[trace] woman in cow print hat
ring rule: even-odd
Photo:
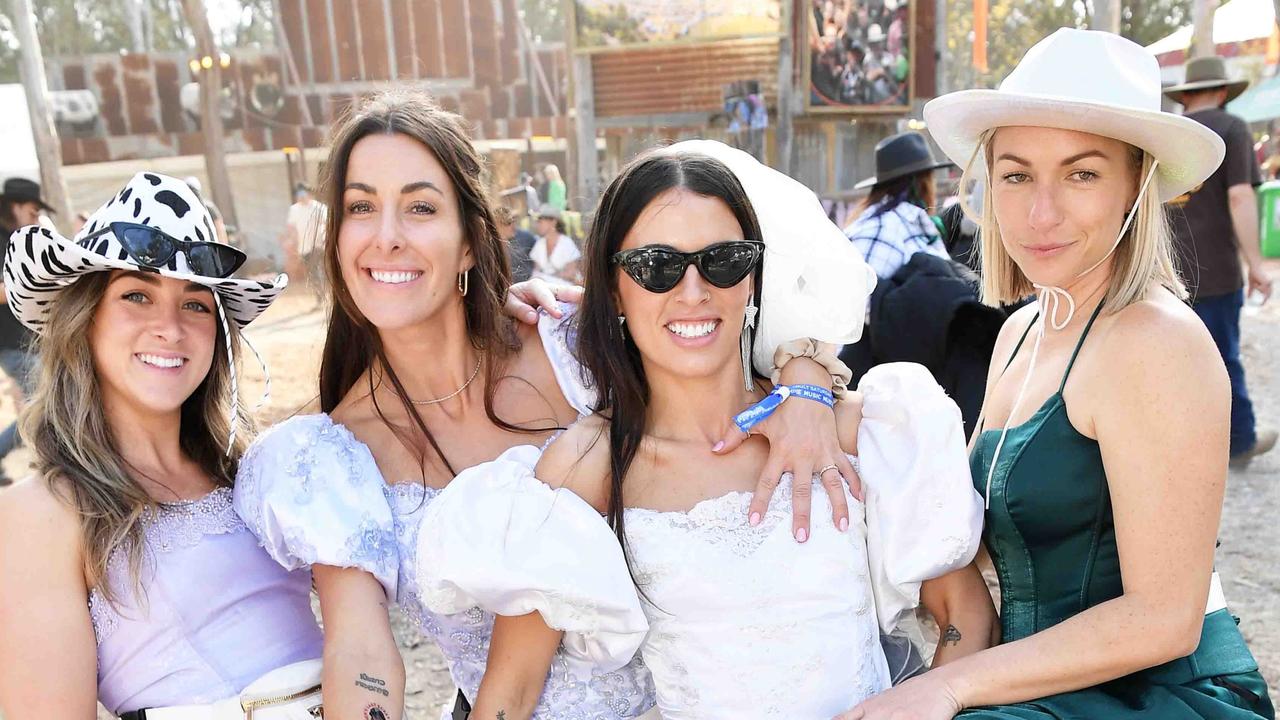
[[[5,260],[4,283],[9,307],[20,322],[36,332],[41,371],[37,390],[22,419],[23,434],[36,455],[37,475],[0,494],[0,713],[8,717],[93,717],[98,701],[123,718],[215,720],[243,716],[249,706],[258,720],[304,717],[319,704],[321,637],[309,605],[310,576],[284,570],[270,558],[233,510],[231,488],[250,424],[239,416],[235,371],[243,327],[258,317],[286,286],[286,276],[263,282],[230,277],[246,258],[240,251],[213,241],[212,222],[204,205],[181,180],[141,172],[91,216],[72,240],[33,225],[13,233]]]

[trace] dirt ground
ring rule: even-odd
[[[1230,473],[1217,557],[1231,611],[1242,619],[1240,626],[1270,683],[1280,682],[1280,521],[1280,449]],[[292,289],[251,328],[248,335],[272,368],[272,402],[257,415],[264,426],[301,410],[310,411],[314,407],[319,356],[323,343],[324,315],[306,289]],[[1247,312],[1243,324],[1243,349],[1249,385],[1261,427],[1280,427],[1280,298],[1255,312]],[[405,619],[397,614],[393,620],[408,672],[407,704],[411,718],[435,718],[441,705],[452,701],[453,689],[444,660],[433,645],[419,638]],[[247,403],[252,407],[262,386],[262,371],[250,357],[244,364]],[[20,450],[4,462],[10,477],[25,474],[29,456]],[[13,417],[13,404],[7,393],[0,393],[0,424]],[[1273,262],[1273,274],[1280,278],[1280,262]]]

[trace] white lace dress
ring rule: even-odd
[[[656,685],[658,710],[666,720],[766,718],[826,720],[889,686],[890,677],[878,635],[893,632],[917,606],[920,583],[966,565],[977,551],[983,506],[970,480],[959,411],[921,366],[900,364],[877,367],[863,379],[864,417],[859,430],[859,463],[868,501],[865,506],[849,497],[853,525],[843,534],[830,523],[830,502],[814,477],[812,538],[800,545],[791,536],[791,480],[784,480],[760,526],[747,524],[748,493],[733,493],[702,501],[687,512],[626,511],[627,538],[636,582],[645,596],[637,600],[651,626],[640,651]],[[477,599],[487,606],[504,601],[509,612],[528,612],[543,592],[536,580],[547,565],[572,564],[585,549],[564,540],[583,536],[587,525],[606,522],[569,490],[551,490],[532,475],[538,453],[517,448],[496,460],[461,473],[430,507],[419,540],[417,580],[422,602],[432,610],[457,608]],[[568,614],[592,616],[589,596],[602,592],[597,586],[626,574],[593,577],[577,589],[582,596],[564,598]],[[588,634],[565,644],[586,658],[600,651]]]

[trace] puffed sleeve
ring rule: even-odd
[[[558,319],[546,313],[540,313],[538,331],[551,364],[558,384],[565,398],[576,411],[582,415],[590,414],[594,409],[596,393],[589,383],[587,373],[574,354],[577,343],[575,318],[578,306],[574,304],[561,302],[562,317]]]
[[[562,644],[569,655],[611,672],[631,660],[643,640],[648,627],[618,542],[602,516],[570,490],[550,488],[532,474],[540,452],[530,445],[509,450],[494,461],[462,471],[428,507],[418,536],[417,576],[423,604],[438,614],[455,614],[476,606],[495,614],[513,616],[538,611],[549,627],[566,632]]]
[[[965,566],[974,558],[980,541],[984,508],[970,476],[960,411],[923,366],[912,363],[892,363],[875,367],[862,378],[858,389],[863,395],[863,415],[858,432],[859,471],[866,494],[869,563],[879,622],[884,632],[891,634],[917,607],[921,583]]]
[[[324,415],[294,417],[276,425],[257,439],[241,462],[234,490],[235,509],[273,559],[289,571],[317,564],[362,569],[378,578],[391,601],[395,600],[399,558],[391,510],[385,494],[385,485],[369,452],[345,428]]]

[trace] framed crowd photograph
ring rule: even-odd
[[[808,0],[807,15],[802,21],[807,29],[804,76],[808,78],[807,109],[811,112],[860,113],[895,113],[909,110],[913,94],[912,49],[914,45],[914,0]]]
[[[702,43],[719,40],[778,36],[781,32],[781,0],[573,0],[574,52],[596,52],[622,48]]]

